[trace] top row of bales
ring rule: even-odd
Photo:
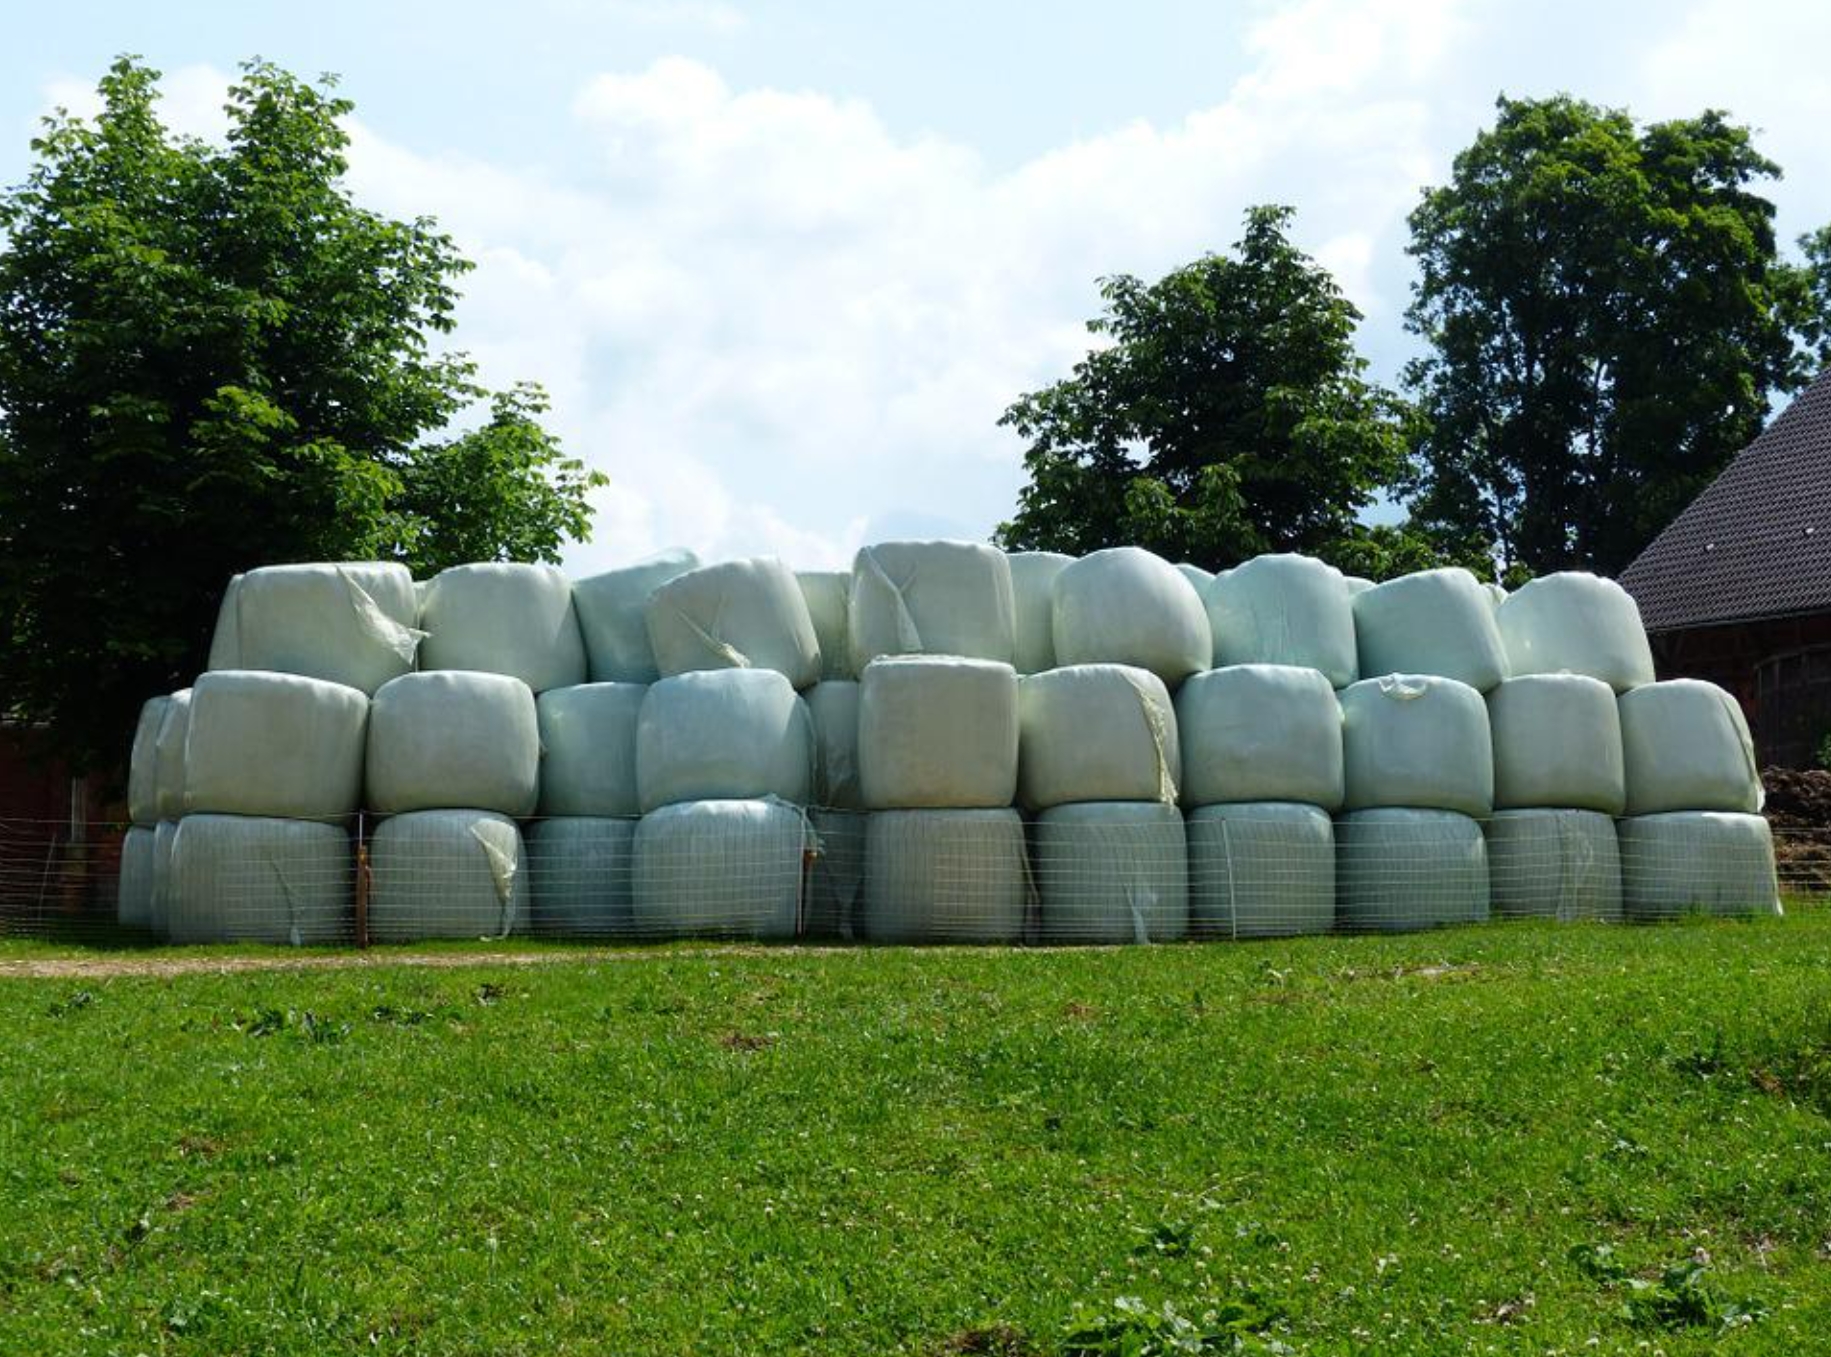
[[[823,679],[852,679],[880,655],[935,654],[1010,663],[1022,675],[1087,663],[1124,663],[1153,672],[1172,690],[1198,671],[1254,662],[1317,670],[1338,690],[1364,678],[1407,672],[1456,679],[1486,694],[1508,677],[1558,673],[1585,674],[1623,692],[1654,681],[1651,655],[1634,601],[1614,582],[1577,572],[1546,576],[1509,595],[1456,568],[1424,571],[1375,585],[1298,554],[1262,556],[1213,577],[1128,546],[1076,558],[1050,553],[1005,553],[980,543],[887,542],[861,548],[850,571],[796,573],[772,557],[703,564],[683,550],[574,582],[550,565],[464,564],[417,585],[403,566],[384,563],[276,566],[237,575],[223,598],[209,668],[268,670],[324,679],[372,693],[386,681],[413,670],[472,670],[518,677],[536,692],[590,682],[648,682],[686,672],[733,667],[775,669],[804,691]]]

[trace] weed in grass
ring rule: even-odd
[[[1275,1317],[1250,1304],[1236,1300],[1205,1306],[1197,1315],[1186,1315],[1167,1299],[1155,1308],[1136,1296],[1121,1296],[1107,1306],[1082,1306],[1075,1311],[1064,1328],[1060,1350],[1062,1357],[1204,1357],[1214,1354],[1289,1354],[1295,1350],[1263,1333]]]

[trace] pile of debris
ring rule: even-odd
[[[1761,773],[1766,790],[1765,813],[1774,831],[1777,865],[1781,882],[1789,889],[1831,893],[1831,771],[1769,767]]]

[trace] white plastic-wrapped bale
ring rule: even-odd
[[[848,680],[856,677],[851,648],[848,612],[852,578],[851,571],[796,571],[796,577],[808,610],[821,658],[820,677],[824,680]]]
[[[1432,675],[1393,674],[1356,683],[1341,692],[1345,807],[1352,810],[1377,807],[1405,807],[1459,812],[1472,816],[1486,816],[1493,807],[1493,758],[1486,704],[1479,693],[1465,683]]]
[[[771,669],[735,669],[687,672],[651,684],[641,708],[636,737],[636,777],[643,812],[680,802],[774,798],[803,805],[810,800],[814,760],[812,723],[806,705],[782,674]]]
[[[706,566],[675,577],[654,590],[647,605],[647,624],[660,675],[731,668],[773,670],[785,676],[797,691],[820,679],[820,648],[800,585],[791,571],[775,558],[751,558]]]
[[[1512,809],[1499,811],[1485,824],[1493,911],[1501,917],[1543,917],[1569,921],[1589,919],[1618,920],[1622,914],[1621,876],[1615,823],[1609,815],[1584,809]]]
[[[640,711],[647,692],[647,684],[604,682],[549,690],[535,699],[541,752],[539,812],[548,817],[633,817],[641,812],[636,773],[636,744]]]
[[[138,930],[148,928],[151,921],[154,867],[155,829],[136,825],[128,830],[123,839],[120,856],[117,896],[117,920],[121,927]]]
[[[852,811],[863,809],[858,767],[858,749],[860,684],[849,680],[825,680],[808,690],[805,699],[812,722],[814,747],[813,804],[823,808]]]
[[[1346,931],[1406,931],[1443,925],[1487,921],[1490,911],[1490,879],[1483,832],[1477,819],[1452,811],[1399,808],[1357,810],[1339,817],[1336,823],[1337,924]]]
[[[1064,554],[1049,552],[1010,553],[1007,558],[1013,589],[1014,633],[1014,664],[1018,673],[1027,674],[1045,671],[1055,666],[1053,632],[1053,591],[1056,578],[1075,558]]]
[[[1182,803],[1196,807],[1232,802],[1298,802],[1336,809],[1343,798],[1342,714],[1336,693],[1326,677],[1312,669],[1256,664],[1231,666],[1192,676],[1177,693],[1176,708],[1183,767]]]
[[[295,674],[341,684],[369,694],[388,681],[412,670],[423,634],[417,628],[418,600],[410,572],[397,563],[352,562],[270,566],[248,571],[234,590],[238,663],[233,668]]]
[[[147,923],[148,932],[156,938],[165,939],[172,901],[172,877],[171,872],[172,850],[179,824],[179,820],[161,820],[154,828],[152,863],[152,885]]]
[[[1637,816],[1673,811],[1715,811],[1754,813],[1761,809],[1764,797],[1752,740],[1739,703],[1719,686],[1700,680],[1679,679],[1649,684],[1620,695],[1619,708],[1626,776],[1626,814]]]
[[[1493,749],[1495,806],[1501,808],[1557,808],[1594,810],[1613,815],[1622,812],[1626,794],[1620,722],[1614,692],[1598,679],[1576,674],[1538,674],[1503,680],[1487,696]]]
[[[426,633],[419,652],[420,667],[426,671],[453,670],[498,674],[519,679],[535,692],[584,683],[588,677],[586,653],[568,579],[558,568],[545,564],[479,563],[449,568],[435,577],[424,598],[420,622]]]
[[[188,688],[170,694],[155,743],[155,784],[154,801],[158,821],[176,821],[183,816],[186,779],[186,754],[192,690]]]
[[[1360,675],[1370,678],[1397,673],[1429,674],[1458,680],[1484,693],[1509,675],[1491,598],[1473,574],[1458,567],[1423,571],[1390,580],[1352,596]]]
[[[1568,672],[1595,677],[1621,693],[1655,681],[1654,662],[1636,602],[1617,582],[1582,572],[1561,572],[1536,578],[1509,595],[1504,592],[1495,616],[1513,675]]]
[[[1348,575],[1344,575],[1344,583],[1351,598],[1375,587],[1375,582],[1369,578]],[[1357,669],[1358,667],[1358,653],[1357,655]]]
[[[237,573],[230,580],[220,601],[206,664],[208,670],[236,669],[246,667],[242,664],[238,604],[243,575]]]
[[[1180,940],[1187,933],[1189,913],[1188,856],[1182,816],[1173,805],[1142,801],[1113,801],[1057,805],[1040,813],[1034,825],[1034,882],[1039,899],[1042,940],[1047,943],[1142,943]]]
[[[543,937],[600,938],[625,936],[632,930],[633,848],[637,822],[634,818],[564,816],[535,822],[524,837],[531,891],[532,931]]]
[[[1634,920],[1653,920],[1694,913],[1725,915],[1780,913],[1771,829],[1764,817],[1754,814],[1720,812],[1671,812],[1626,818],[1617,823],[1625,915]]]
[[[854,939],[862,909],[869,815],[855,811],[816,809],[809,816],[818,844],[818,854],[811,868],[804,932],[811,937]]]
[[[633,930],[643,937],[717,936],[765,940],[792,939],[798,928],[805,857],[813,841],[806,815],[795,806],[773,799],[714,799],[668,805],[644,816],[635,832]]]
[[[1214,573],[1191,563],[1181,562],[1175,564],[1176,569],[1196,590],[1200,596],[1216,577]]]
[[[883,658],[866,667],[860,681],[858,755],[861,792],[867,809],[993,808],[1009,806],[1016,792],[1019,745],[1017,679],[1011,666],[990,661],[939,657]]]
[[[348,940],[351,934],[355,867],[349,831],[342,825],[294,819],[227,814],[188,814],[178,825],[171,845],[169,909],[166,920],[167,935],[175,943],[255,942],[293,946],[328,945]]]
[[[489,811],[472,809],[435,809],[395,815],[379,824],[370,842],[371,886],[368,916],[370,938],[379,942],[504,937],[529,931],[530,889],[521,834],[514,820]]]
[[[1093,552],[1063,569],[1055,580],[1053,602],[1055,660],[1059,665],[1118,663],[1150,669],[1172,689],[1190,674],[1210,667],[1213,641],[1201,596],[1173,566],[1140,547],[1119,547]]]
[[[1496,583],[1488,582],[1483,585],[1491,604],[1498,610],[1501,605],[1505,603],[1509,595],[1507,589]]]
[[[1299,554],[1276,554],[1256,557],[1214,579],[1202,595],[1213,638],[1213,664],[1217,667],[1261,663],[1316,669],[1337,689],[1359,678],[1353,603],[1344,577],[1332,566]]]
[[[540,741],[535,698],[520,679],[489,673],[442,671],[406,675],[383,686],[374,696],[370,714],[367,750],[367,798],[369,809],[388,814],[446,809],[528,816],[536,810],[539,794]]]
[[[677,548],[629,565],[574,582],[573,601],[587,655],[589,678],[594,682],[653,683],[660,675],[648,630],[647,604],[654,589],[700,566],[700,559],[690,551]]]
[[[1029,809],[1040,810],[1075,802],[1147,801],[1175,805],[1181,768],[1175,709],[1161,679],[1147,670],[1114,663],[1068,666],[1023,678],[1018,691],[1020,727],[1019,801]]]
[[[1330,815],[1318,806],[1288,802],[1253,802],[1205,806],[1190,813],[1187,823],[1192,930],[1201,936],[1232,938],[1272,937],[1327,932],[1334,924],[1336,907],[1334,830]]]
[[[358,689],[323,680],[282,673],[232,670],[204,673],[193,685],[186,742],[184,807],[186,815],[206,813],[303,820],[328,819],[353,814],[360,806],[369,699]]]
[[[130,821],[134,826],[151,827],[159,818],[158,793],[158,736],[171,700],[162,694],[149,699],[142,705],[132,744],[129,767],[128,800]]]
[[[879,656],[923,654],[948,655],[1010,663],[1014,656],[1014,606],[1012,574],[1003,551],[970,541],[882,542],[861,548],[854,559],[849,600],[849,625],[854,667],[858,672]]]
[[[942,810],[898,810],[871,814],[868,828],[862,931],[869,940],[890,943],[1003,943],[1021,940],[1028,906],[1025,834],[1021,815],[1012,809],[950,809]]]

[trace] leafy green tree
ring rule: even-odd
[[[1617,572],[1761,429],[1774,395],[1796,389],[1825,358],[1825,299],[1831,275],[1821,261],[1815,301],[1813,270],[1777,257],[1772,204],[1755,190],[1780,170],[1755,150],[1750,132],[1717,112],[1638,128],[1629,115],[1562,96],[1538,100],[1499,99],[1496,123],[1456,158],[1449,184],[1427,190],[1409,222],[1419,272],[1408,322],[1432,350],[1406,373],[1426,417],[1408,487],[1416,513],[1461,533],[1493,539],[1504,562],[1539,572],[1571,567]],[[1816,259],[1831,255],[1831,239],[1819,237]]]
[[[1368,382],[1352,341],[1360,316],[1328,273],[1288,240],[1291,208],[1263,205],[1249,210],[1234,255],[1207,255],[1151,285],[1126,274],[1102,281],[1106,312],[1087,327],[1105,342],[1076,365],[1072,377],[1018,399],[1000,420],[1030,443],[1024,459],[1030,478],[1013,519],[999,527],[996,538],[1007,548],[1079,552],[1134,542],[1166,556],[1219,570],[1266,551],[1318,551],[1358,531],[1357,516],[1399,470],[1407,443],[1408,410],[1396,397]]]
[[[228,95],[228,138],[220,147],[171,135],[157,116],[157,73],[125,57],[101,80],[102,111],[92,122],[57,114],[32,144],[37,160],[24,182],[0,194],[0,691],[10,711],[48,723],[54,746],[86,765],[118,760],[137,705],[147,694],[181,685],[202,666],[216,601],[230,573],[269,561],[378,557],[438,562],[460,549],[481,556],[552,557],[563,538],[585,533],[591,481],[536,425],[545,404],[531,387],[497,398],[495,419],[469,438],[433,438],[484,393],[463,355],[435,352],[434,339],[451,331],[457,281],[469,266],[429,220],[394,221],[354,205],[344,187],[347,101],[264,62],[248,64]]]

